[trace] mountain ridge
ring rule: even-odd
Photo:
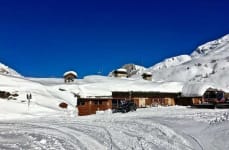
[[[199,46],[189,55],[181,55],[169,58],[166,59],[142,71],[137,72],[129,78],[141,78],[141,74],[145,72],[151,72],[153,75],[153,81],[176,82],[205,82],[209,79],[215,80],[220,80],[223,78],[218,78],[219,76],[223,76],[223,74],[229,74],[229,60],[229,34],[228,34],[220,38],[203,44]],[[225,79],[227,82],[226,78]]]

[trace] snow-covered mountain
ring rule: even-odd
[[[223,37],[213,41],[207,42],[207,43],[200,46],[190,55],[195,58],[196,58],[207,55],[213,53],[213,54],[215,53],[219,53],[225,50],[226,48],[227,50],[229,46],[228,41],[229,43],[229,34],[228,34]]]
[[[200,46],[190,55],[182,55],[166,59],[163,61],[155,65],[144,70],[143,72],[151,72],[153,75],[153,81],[172,82],[183,82],[184,84],[201,83],[211,84],[223,89],[229,89],[229,81],[228,77],[229,73],[229,34],[218,39],[204,44]],[[130,77],[134,78],[141,78],[142,71],[138,71]]]
[[[22,76],[20,74],[13,69],[12,69],[5,65],[1,63],[0,64],[0,74],[3,74],[13,76]]]
[[[227,79],[226,74],[228,74],[229,73],[228,68],[229,70],[229,36],[227,35],[219,39],[205,44],[200,46],[191,54],[191,58],[187,56],[187,61],[180,61],[181,63],[177,63],[173,67],[160,69],[161,70],[157,70],[153,69],[158,66],[156,65],[146,70],[152,72],[154,77],[154,80],[173,81],[189,82],[193,81],[202,82],[218,82],[215,84],[217,84],[221,81],[225,83],[226,83]],[[164,65],[166,61],[162,63]],[[169,66],[168,63],[167,66]]]
[[[179,65],[189,61],[192,59],[189,55],[181,55],[179,56],[178,56],[166,59],[163,61],[159,63],[158,63],[155,65],[149,68],[149,69],[154,71],[162,69],[166,69],[171,67]]]

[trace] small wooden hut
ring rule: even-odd
[[[202,88],[200,87],[199,89],[195,88],[198,90],[192,92],[192,93],[188,95],[184,93],[183,94],[179,99],[177,99],[176,103],[179,103],[185,105],[195,105],[202,104],[206,102],[210,102],[214,103],[221,100],[224,100],[225,96],[226,98],[226,93],[224,91],[212,88],[208,88],[206,87]]]
[[[116,77],[122,77],[127,78],[128,74],[126,69],[122,68],[118,69],[113,72],[113,76]]]
[[[78,76],[76,72],[72,71],[67,71],[69,72],[65,72],[63,76],[64,76],[65,83],[69,83],[74,82],[74,81]]]
[[[142,78],[145,80],[152,81],[152,73],[150,72],[146,72],[142,74]]]

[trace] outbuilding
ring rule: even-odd
[[[146,72],[142,74],[142,78],[145,80],[152,81],[152,73],[150,72]]]
[[[195,105],[202,104],[206,102],[208,102],[212,101],[214,104],[214,101],[218,101],[223,100],[227,97],[227,94],[223,91],[219,89],[215,88],[215,86],[210,84],[198,83],[190,83],[192,84],[187,84],[183,87],[182,92],[181,98],[179,99],[189,99],[190,102]]]
[[[113,76],[116,77],[122,77],[127,78],[128,74],[126,69],[122,68],[118,69],[113,72]]]
[[[74,82],[74,81],[78,76],[76,72],[74,71],[68,71],[66,72],[65,72],[63,76],[64,76],[65,83],[69,83]]]

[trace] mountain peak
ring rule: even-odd
[[[191,56],[196,58],[201,56],[206,55],[213,53],[215,53],[217,48],[217,52],[222,51],[229,47],[229,34],[226,35],[216,40],[211,41],[204,44],[198,47],[191,55]]]

